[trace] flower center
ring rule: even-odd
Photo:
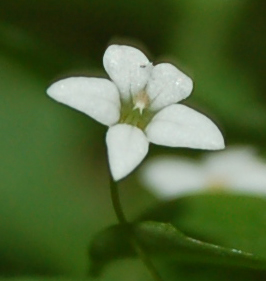
[[[143,90],[136,94],[131,101],[123,103],[122,102],[121,115],[119,122],[120,123],[124,123],[132,125],[144,130],[145,128],[152,118],[154,116],[155,112],[151,112],[148,108],[150,103],[150,100],[148,94]],[[146,109],[145,111],[143,110]]]
[[[133,110],[138,109],[139,109],[140,114],[142,115],[143,110],[149,106],[149,98],[148,94],[144,91],[141,91],[133,97],[133,103],[134,105]]]
[[[227,182],[223,179],[220,177],[214,177],[216,178],[212,178],[208,180],[207,188],[209,191],[218,192],[222,192],[226,190],[227,186]]]

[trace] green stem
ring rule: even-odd
[[[111,194],[112,204],[117,218],[120,224],[127,224],[127,221],[124,214],[120,200],[119,194],[118,192],[117,183],[113,180],[111,174],[110,177],[110,186]]]
[[[141,246],[139,244],[136,239],[133,238],[131,241],[132,245],[134,248],[139,257],[148,270],[155,281],[163,281],[163,280],[156,268],[154,266],[149,257],[145,252]]]
[[[131,233],[128,234],[131,236],[131,243],[136,252],[141,260],[148,270],[155,281],[163,281],[163,280],[152,263],[150,259],[136,239]],[[113,179],[111,175],[110,176],[110,183],[111,197],[114,210],[118,220],[120,224],[124,224],[122,225],[128,224],[128,222],[125,217],[122,207],[119,195],[117,184]]]

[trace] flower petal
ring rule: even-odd
[[[171,157],[164,156],[149,160],[140,171],[140,179],[149,190],[153,193],[160,198],[167,199],[171,199],[178,196],[185,195],[201,191],[205,188],[206,181],[206,177],[201,168],[197,163],[189,159],[177,157]]]
[[[142,131],[136,127],[130,125],[124,124],[118,124],[109,128],[107,134],[106,139],[108,150],[108,154],[110,169],[114,180],[118,181],[126,176],[137,167],[147,154],[149,144],[146,137]]]
[[[224,140],[222,135],[217,126],[207,117],[188,107],[176,103],[175,105],[171,105],[163,109],[155,115],[151,122],[145,130],[149,141],[156,144],[174,147],[185,147],[215,150],[224,148]]]
[[[106,79],[96,78],[76,77],[72,77],[58,81],[53,84],[49,87],[47,91],[48,95],[57,101],[67,105],[84,113],[88,115],[96,120],[101,123],[109,126],[117,123],[120,117],[120,102],[118,90],[114,83]]]
[[[152,69],[152,65],[144,54],[139,50],[135,48],[128,46],[111,45],[107,49],[104,55],[103,60],[104,67],[106,71],[119,89],[121,96],[124,100],[129,100],[132,95],[134,95],[140,91],[143,90],[147,83]]]
[[[266,194],[266,163],[262,161],[258,156],[255,150],[251,147],[232,147],[224,151],[209,155],[204,159],[205,161],[204,165],[211,181],[214,182],[220,183],[230,191],[235,191],[239,193],[260,194]]]
[[[243,172],[246,173],[251,167],[260,163],[255,149],[253,147],[243,146],[237,146],[235,147],[230,147],[223,151],[212,153],[207,154],[203,159],[204,164],[209,173],[213,175],[218,174],[226,173],[239,174]]]
[[[150,108],[152,110],[158,110],[168,105],[173,104],[187,98],[190,94],[193,88],[193,83],[191,79],[186,75],[171,64],[167,63],[163,63],[155,66],[152,71],[151,76],[148,82],[147,88],[147,92],[149,96],[151,101]]]
[[[242,193],[254,195],[261,195],[265,196],[266,194],[266,164],[257,164],[253,166],[248,170],[243,170],[241,174],[238,174],[233,177],[232,178],[230,183],[231,183],[232,190],[239,192],[237,193]]]

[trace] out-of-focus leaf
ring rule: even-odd
[[[84,279],[76,278],[77,279],[72,278],[56,277],[44,278],[46,277],[26,277],[8,278],[0,277],[0,281],[33,281],[84,281],[88,280],[86,281],[92,280],[88,278]]]
[[[91,262],[90,269],[90,275],[95,276],[99,275],[102,271],[103,267],[111,261],[116,259],[120,259],[130,257],[135,255],[135,254],[130,242],[130,236],[133,230],[130,225],[115,225],[111,226],[97,234],[97,236],[91,241],[89,249],[89,254]]]
[[[238,63],[234,55],[230,54],[230,49],[237,48],[237,54],[245,53],[252,54],[250,49],[246,50],[246,42],[242,39],[238,41],[240,45],[236,45],[236,34],[247,31],[245,24],[249,26],[250,32],[249,36],[244,37],[250,46],[251,36],[254,38],[254,25],[252,29],[249,23],[253,23],[253,20],[246,20],[249,16],[247,11],[244,15],[245,10],[249,11],[248,1],[219,1],[215,0],[211,1],[204,1],[192,0],[190,1],[175,1],[177,10],[183,15],[179,18],[179,28],[172,26],[175,34],[176,43],[169,44],[169,51],[176,55],[177,61],[183,61],[188,69],[188,74],[193,78],[195,85],[193,97],[187,101],[206,113],[209,108],[209,113],[215,121],[225,128],[228,135],[234,135],[234,138],[242,142],[246,139],[259,143],[262,139],[265,143],[266,135],[266,120],[265,107],[262,101],[264,98],[263,91],[259,92],[258,77],[258,72],[242,66],[245,62]],[[265,45],[265,41],[263,37],[258,37],[257,42],[253,42],[253,58],[256,57],[263,65],[263,59],[258,53],[258,49]],[[265,8],[260,6],[261,11]],[[248,62],[252,61],[249,56]],[[260,76],[265,80],[264,75]]]
[[[89,176],[92,175],[89,157],[93,157],[89,150],[93,142],[93,137],[97,139],[97,143],[101,143],[95,131],[94,123],[85,116],[75,112],[54,102],[45,93],[48,83],[27,69],[17,61],[0,53],[0,128],[0,144],[1,150],[0,173],[0,274],[7,276],[37,274],[44,276],[55,274],[81,274],[86,272],[87,261],[84,252],[88,237],[97,223],[103,223],[105,211],[103,206],[96,215],[95,210],[100,204],[102,198],[93,195],[97,183]],[[99,168],[104,167],[99,156],[104,147],[104,138],[102,148],[97,149]],[[93,162],[94,167],[98,165]]]
[[[167,34],[166,30],[170,23],[171,14],[173,13],[173,3],[170,1],[163,1],[155,0],[151,2],[148,0],[113,1],[105,0],[94,1],[72,0],[66,2],[48,0],[40,2],[34,2],[27,0],[22,1],[17,1],[15,6],[11,3],[2,1],[0,4],[0,20],[13,24],[38,35],[47,41],[51,41],[61,48],[61,50],[68,52],[73,57],[81,55],[85,61],[88,57],[95,58],[100,62],[105,48],[113,36],[119,37],[136,38],[158,51],[162,49],[164,40]],[[145,12],[149,9],[149,13]],[[160,17],[160,21],[156,20]]]

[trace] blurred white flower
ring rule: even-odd
[[[210,119],[188,107],[176,103],[189,96],[193,87],[192,80],[174,66],[168,63],[163,63],[153,66],[142,52],[132,47],[126,46],[112,45],[107,48],[103,58],[104,68],[112,80],[100,78],[74,77],[61,80],[51,85],[47,91],[48,95],[58,101],[74,108],[88,115],[103,124],[109,126],[106,138],[110,169],[114,179],[119,180],[129,174],[141,162],[148,152],[149,142],[174,147],[185,147],[216,150],[224,148],[224,140],[218,128]]]
[[[221,152],[210,153],[203,158],[201,162],[194,161],[187,158],[167,157],[156,157],[145,164],[140,174],[140,179],[144,185],[153,193],[160,198],[167,199],[171,199],[181,195],[185,195],[210,189],[226,190],[232,192],[243,193],[255,195],[259,195],[266,194],[266,163],[259,159],[256,153],[253,149],[245,147],[231,148]]]

